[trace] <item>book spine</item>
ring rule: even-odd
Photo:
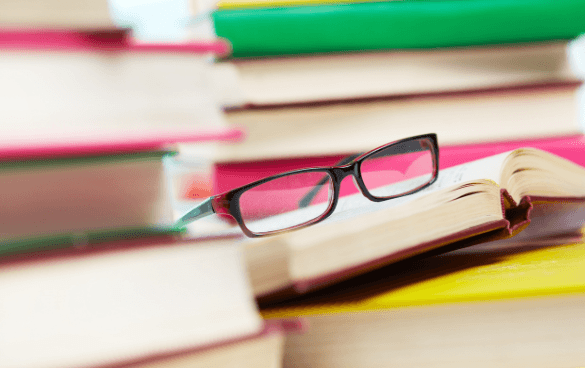
[[[472,0],[468,1],[451,0],[447,1],[395,1],[271,8],[220,10],[213,13],[212,17],[217,35],[231,41],[234,57],[246,57],[327,52],[340,52],[391,49],[408,49],[446,47],[572,39],[585,31],[585,0]]]

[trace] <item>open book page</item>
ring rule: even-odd
[[[403,205],[416,199],[460,183],[480,179],[487,179],[499,184],[502,165],[511,151],[449,168],[440,171],[436,182],[430,186],[414,194],[382,202],[373,202],[359,193],[339,198],[338,204],[332,215],[320,224],[342,221],[377,211]],[[206,225],[196,222],[188,226],[189,234],[196,236],[209,235],[229,236],[241,233],[239,227],[228,226],[219,219],[215,217],[209,220],[205,219]],[[303,218],[316,218],[322,211],[313,214],[318,206],[310,206],[268,218],[256,221],[257,227],[270,228],[278,228],[280,223],[291,223],[288,219],[292,217]],[[399,186],[412,187],[409,183],[401,182],[391,186]],[[416,177],[410,180],[417,180]],[[273,223],[272,227],[268,223]]]
[[[372,202],[360,193],[340,198],[336,208],[330,217],[323,221],[322,224],[347,220],[359,216],[385,209],[400,206],[410,202],[416,199],[455,185],[459,183],[480,179],[487,179],[499,184],[501,167],[510,152],[507,152],[479,160],[457,166],[440,171],[436,182],[430,186],[414,194],[382,202]],[[301,209],[262,220],[267,222],[284,223],[288,222],[284,217],[291,216],[306,218],[315,218],[318,214],[312,216],[308,213],[312,212],[316,206],[310,206]],[[404,186],[408,188],[413,186],[404,182],[391,185],[393,186]],[[305,212],[301,216],[300,211]]]

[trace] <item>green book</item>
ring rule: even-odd
[[[393,49],[417,49],[513,43],[572,39],[585,31],[585,0],[452,0],[446,1],[421,0],[417,1],[393,1],[292,7],[219,10],[212,14],[216,34],[230,41],[233,48],[233,57],[248,57]]]
[[[0,239],[0,260],[5,256],[19,255],[57,250],[60,249],[78,247],[97,247],[104,243],[133,239],[138,241],[147,239],[164,238],[172,239],[179,236],[184,232],[183,229],[171,227],[146,227],[140,228],[111,229],[98,231],[92,231],[73,233],[64,233],[52,234],[44,236],[13,239],[4,240]]]
[[[167,192],[168,184],[165,172],[163,157],[175,153],[163,150],[96,155],[55,157],[49,155],[32,159],[23,158],[12,161],[0,161],[0,190],[2,202],[0,209],[0,258],[9,255],[77,246],[92,245],[118,239],[172,235],[181,229],[174,229],[170,197]]]

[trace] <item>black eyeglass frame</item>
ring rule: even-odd
[[[439,148],[436,134],[431,133],[398,140],[381,146],[360,155],[348,163],[337,166],[308,168],[291,171],[268,177],[211,197],[206,200],[179,220],[178,225],[183,225],[212,214],[225,215],[232,217],[247,237],[259,237],[272,235],[309,226],[328,218],[336,208],[339,198],[341,182],[348,176],[352,175],[361,193],[371,201],[380,202],[412,194],[429,186],[437,180],[439,169]],[[276,179],[291,175],[312,172],[322,172],[330,177],[333,188],[333,194],[328,207],[322,215],[313,219],[291,227],[267,232],[255,233],[247,227],[241,213],[239,201],[243,193],[250,189]],[[407,192],[393,196],[383,197],[374,196],[368,190],[361,175],[361,165],[368,158],[394,145],[399,145],[408,141],[428,140],[433,162],[433,171],[431,179],[426,183]]]

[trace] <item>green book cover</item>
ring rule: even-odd
[[[289,7],[224,10],[215,11],[212,16],[217,35],[230,41],[233,48],[233,57],[252,57],[278,55],[394,49],[416,49],[514,43],[572,39],[585,32],[585,0],[452,0],[446,1],[428,0],[406,1],[396,1]]]
[[[128,228],[110,228],[96,229],[73,233],[66,232],[50,233],[14,238],[0,234],[0,257],[58,249],[89,245],[93,246],[112,241],[127,239],[166,236],[172,236],[180,234],[185,230],[170,226],[143,226]],[[164,150],[154,150],[112,154],[106,154],[82,156],[52,157],[33,159],[28,159],[0,162],[0,182],[12,178],[4,179],[3,175],[9,175],[15,172],[26,172],[44,171],[56,168],[65,168],[69,169],[79,167],[88,168],[110,164],[116,164],[134,161],[161,161],[166,155],[175,155],[176,151]]]
[[[184,229],[169,227],[145,227],[143,228],[107,229],[99,231],[90,231],[82,233],[70,233],[54,234],[38,237],[23,238],[4,240],[0,240],[0,257],[13,255],[47,251],[66,248],[85,246],[99,246],[99,244],[126,239],[146,238],[168,236],[177,236],[184,233]]]

